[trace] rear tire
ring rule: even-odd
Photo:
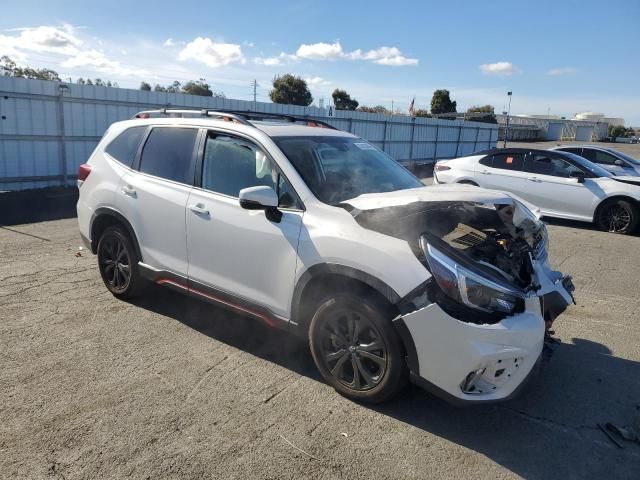
[[[383,315],[384,309],[367,299],[348,294],[340,294],[321,301],[311,321],[309,332],[309,341],[312,355],[317,367],[324,378],[339,393],[353,400],[370,403],[382,402],[397,394],[406,383],[407,373],[401,341],[390,320]]]
[[[138,266],[139,259],[131,240],[125,230],[118,226],[110,226],[105,229],[100,238],[97,249],[99,271],[106,287],[114,296],[120,299],[127,299],[132,298],[139,294],[145,283],[140,273]]]
[[[628,234],[632,233],[637,229],[640,218],[640,213],[637,207],[627,200],[618,199],[607,202],[600,207],[597,212],[596,224],[598,228],[604,231],[620,234]]]

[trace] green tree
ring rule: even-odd
[[[345,90],[337,89],[337,88],[333,91],[332,96],[333,100],[336,110],[356,110],[359,104],[357,100],[351,98],[349,94]]]
[[[431,118],[432,116],[427,109],[414,109],[413,114],[414,117],[422,117]]]
[[[151,91],[152,89],[151,85],[148,83],[144,81],[142,81],[140,85],[139,89],[143,91]]]
[[[456,101],[452,101],[450,97],[450,92],[445,89],[439,89],[434,91],[431,102],[431,113],[434,114],[455,113],[457,104]]]
[[[624,137],[626,134],[626,129],[624,126],[618,125],[610,125],[608,129],[609,136],[615,138],[620,137]]]
[[[468,116],[466,118],[469,120],[487,123],[497,123],[494,106],[489,105],[485,105],[481,106],[473,106],[467,109]]]
[[[301,77],[290,74],[283,74],[285,75],[276,76],[273,81],[273,89],[268,93],[273,103],[298,105],[303,106],[308,106],[313,102],[313,98],[309,90],[306,82]]]
[[[390,113],[387,108],[381,105],[379,105],[372,107],[366,106],[362,105],[364,106],[359,106],[356,110],[358,111],[370,113],[382,113],[386,114]]]
[[[182,93],[194,95],[213,97],[213,92],[205,79],[202,78],[197,81],[189,80],[182,88]]]
[[[2,75],[7,76],[20,77],[24,78],[42,80],[61,81],[58,73],[52,69],[42,68],[38,69],[27,66],[21,67],[16,65],[16,63],[9,57],[7,55],[0,57],[0,70],[2,70]]]

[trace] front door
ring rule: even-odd
[[[297,262],[297,248],[303,216],[302,206],[291,186],[271,159],[255,144],[245,139],[209,130],[206,136],[196,187],[191,191],[187,205],[186,223],[190,281],[204,286],[238,298],[245,304],[253,304],[266,308],[277,315],[288,318]],[[239,190],[252,186],[270,186],[279,194],[282,215],[280,221],[268,218],[264,211],[243,209],[238,201]]]
[[[598,201],[598,193],[600,189],[595,182],[589,178],[585,179],[584,183],[580,183],[572,174],[577,173],[584,173],[581,169],[562,158],[551,152],[547,153],[530,153],[526,159],[524,169],[532,180],[525,199],[539,207],[543,214],[553,216],[591,221],[595,205]]]

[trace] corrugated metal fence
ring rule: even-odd
[[[336,111],[330,117],[328,109],[176,94],[107,87],[89,86],[0,76],[0,190],[16,190],[73,184],[78,166],[86,160],[105,131],[112,122],[130,118],[140,110],[170,106],[253,111],[302,115],[325,120],[340,129],[351,132],[371,142],[404,164],[428,163],[441,158],[449,158],[496,146],[498,129],[496,125],[458,120],[442,120],[360,112]]]

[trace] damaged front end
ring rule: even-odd
[[[533,369],[541,353],[546,332],[554,321],[574,299],[572,279],[550,269],[547,259],[548,234],[544,225],[521,201],[505,196],[491,201],[455,201],[421,200],[376,208],[358,208],[351,204],[351,213],[361,226],[407,241],[417,257],[430,273],[425,282],[403,298],[398,307],[400,314],[394,322],[407,348],[407,358],[413,379],[430,390],[458,400],[479,401],[502,400],[512,395]]]

